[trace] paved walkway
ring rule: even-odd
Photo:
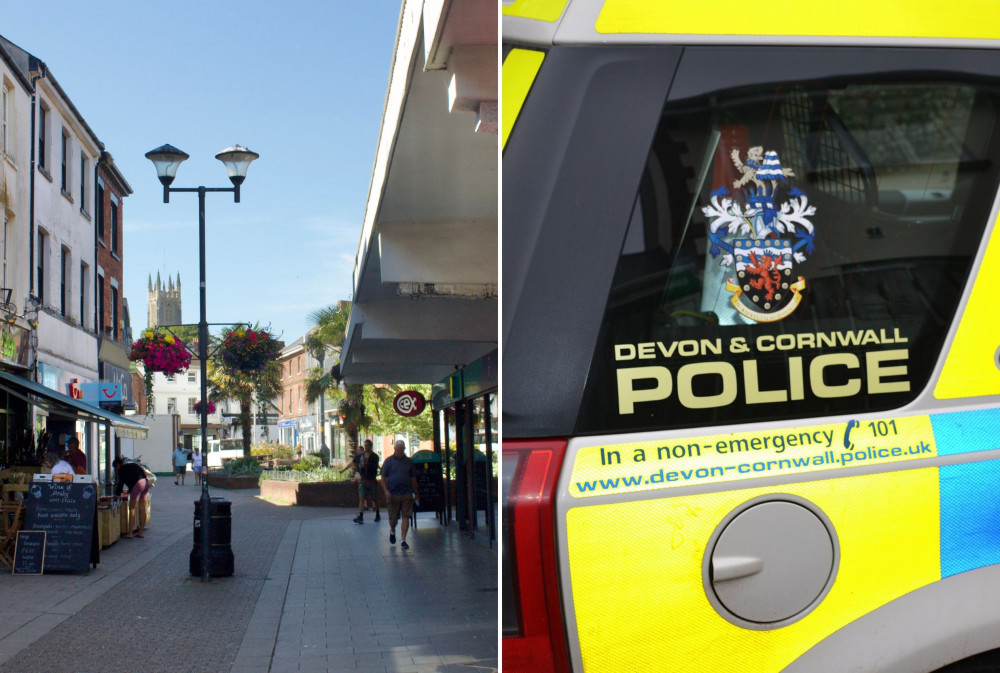
[[[0,672],[52,673],[73,672],[266,673],[342,671],[361,673],[485,672],[497,670],[498,633],[497,552],[481,540],[471,540],[452,526],[442,528],[430,514],[423,514],[409,536],[410,550],[389,543],[387,518],[361,526],[351,523],[356,509],[278,506],[257,498],[255,492],[211,490],[232,502],[232,545],[235,558],[235,575],[204,583],[187,573],[193,540],[193,503],[200,495],[200,486],[174,486],[172,479],[161,477],[153,493],[153,514],[144,539],[121,540],[101,553],[102,562],[88,574],[17,576],[0,573]]]

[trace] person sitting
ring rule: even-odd
[[[121,536],[125,538],[132,538],[136,527],[136,509],[138,509],[138,529],[134,536],[142,539],[146,522],[146,509],[145,504],[149,491],[149,485],[144,471],[138,463],[124,463],[121,458],[116,458],[112,464],[116,472],[115,488],[114,493],[116,497],[121,495],[123,488],[127,486],[129,490],[129,510],[128,525],[129,533]]]
[[[51,469],[51,474],[75,474],[72,465],[57,453],[51,451],[46,453],[42,463]]]

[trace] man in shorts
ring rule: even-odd
[[[419,497],[415,466],[410,458],[405,455],[405,443],[401,440],[396,440],[393,453],[383,464],[381,471],[381,482],[389,503],[390,543],[396,544],[395,528],[397,522],[401,517],[401,548],[406,549],[410,548],[406,540],[410,516],[413,512],[414,501]]]
[[[374,521],[379,522],[381,518],[378,501],[378,477],[379,469],[378,458],[373,452],[373,444],[371,440],[364,440],[364,452],[358,455],[355,460],[356,466],[356,477],[358,481],[359,507],[359,514],[353,521],[358,524],[364,524],[363,516],[366,506],[366,500],[370,500],[374,506],[375,514]]]
[[[178,479],[180,480],[179,485],[184,485],[184,483],[186,472],[186,465],[188,461],[188,454],[181,443],[179,443],[173,453],[173,460],[175,476],[175,485],[178,485]]]

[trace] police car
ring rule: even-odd
[[[697,671],[701,672],[1000,671],[1000,122],[1000,4],[976,0],[946,4],[877,0],[735,3],[652,0],[503,0],[503,374],[502,666],[504,671]]]

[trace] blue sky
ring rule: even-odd
[[[181,275],[184,322],[199,321],[197,195],[172,193],[170,204],[162,204],[162,187],[144,153],[167,142],[191,155],[178,171],[174,187],[227,187],[231,185],[216,152],[239,143],[261,154],[249,170],[237,205],[230,194],[206,195],[207,321],[267,323],[289,343],[310,327],[309,313],[351,295],[353,260],[357,250],[391,64],[401,2],[395,0],[173,1],[169,3],[122,1],[57,1],[5,3],[0,34],[43,61],[111,154],[135,192],[124,201],[125,293],[131,311],[133,334],[147,325],[147,277]]]

